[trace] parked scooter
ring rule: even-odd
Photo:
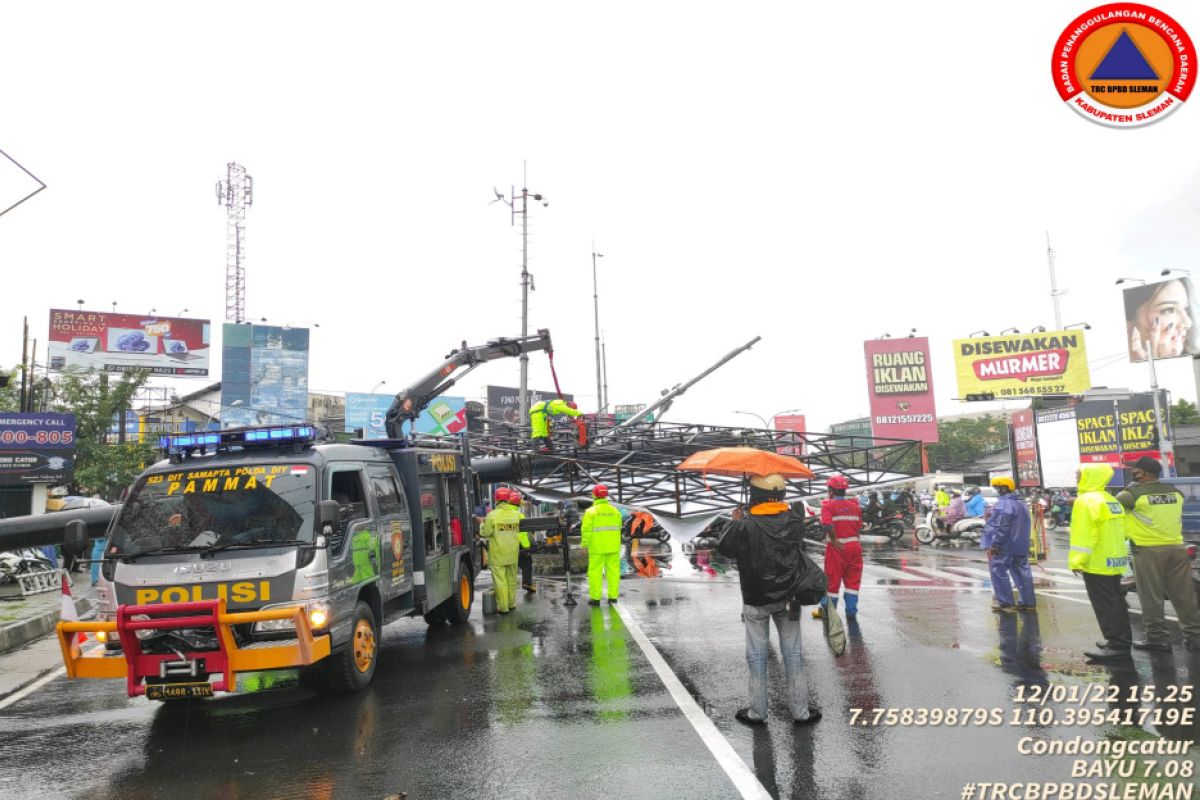
[[[974,541],[978,541],[982,534],[985,523],[984,518],[974,517],[967,517],[959,520],[947,531],[936,511],[931,511],[926,514],[924,521],[916,529],[916,539],[922,544],[931,544],[936,540],[949,540],[960,539]]]

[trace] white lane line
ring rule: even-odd
[[[1047,591],[1043,590],[1040,594],[1051,596],[1059,599],[1068,600],[1085,604],[1092,605],[1090,599],[1085,599],[1063,596],[1055,591]],[[1169,614],[1164,613],[1164,619],[1175,622],[1179,622],[1178,618]],[[1142,611],[1136,608],[1128,607],[1129,613],[1142,615]],[[1056,590],[1059,591],[1066,591],[1064,590]]]
[[[47,674],[0,702],[0,710],[3,710],[25,698],[25,697],[66,673],[65,665]]]
[[[673,698],[715,759],[733,783],[742,797],[754,800],[770,800],[771,796],[757,778],[692,697],[633,618],[626,605],[622,604],[615,609]]]

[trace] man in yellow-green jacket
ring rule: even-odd
[[[1121,587],[1121,578],[1129,563],[1125,539],[1125,509],[1106,489],[1114,473],[1113,468],[1106,464],[1082,464],[1078,473],[1078,497],[1073,507],[1070,528],[1070,551],[1067,566],[1082,578],[1105,642],[1097,644],[1097,649],[1084,651],[1084,655],[1093,663],[1129,660],[1132,637],[1129,613]]]
[[[589,605],[598,606],[602,595],[602,578],[606,575],[609,604],[618,603],[620,572],[620,559],[622,519],[620,512],[608,501],[608,488],[604,485],[597,485],[592,489],[593,504],[584,514],[581,526],[581,545],[588,556],[588,577]]]
[[[563,415],[574,418],[580,418],[582,414],[574,402],[556,398],[548,401],[540,401],[532,405],[529,410],[531,430],[531,438],[536,449],[544,451],[553,449],[553,439],[550,431],[551,417]]]
[[[518,528],[524,516],[513,502],[512,493],[508,488],[502,487],[495,492],[496,507],[485,516],[479,535],[489,541],[488,560],[491,571],[498,613],[507,614],[515,607],[517,590],[517,566],[520,549],[528,549],[530,545],[527,534]]]

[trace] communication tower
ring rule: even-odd
[[[252,204],[253,178],[246,173],[245,167],[231,161],[227,165],[227,175],[225,180],[216,182],[217,202],[226,208],[227,217],[226,309],[225,319],[240,324],[245,319],[245,217],[247,208]]]

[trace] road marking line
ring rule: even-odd
[[[625,604],[615,609],[664,684],[670,694],[718,763],[739,791],[741,797],[756,800],[770,800],[770,794],[700,707],[635,621]]]
[[[3,710],[25,698],[25,697],[66,673],[65,665],[47,674],[0,702],[0,710]]]
[[[1042,591],[1040,594],[1080,603],[1092,605],[1090,599],[1082,599],[1062,596],[1054,591]],[[1179,622],[1178,618],[1169,614],[1164,613],[1164,618],[1170,621]],[[1128,607],[1129,613],[1141,615],[1143,612],[1139,609]],[[1066,591],[1064,590],[1056,590],[1059,591]]]

